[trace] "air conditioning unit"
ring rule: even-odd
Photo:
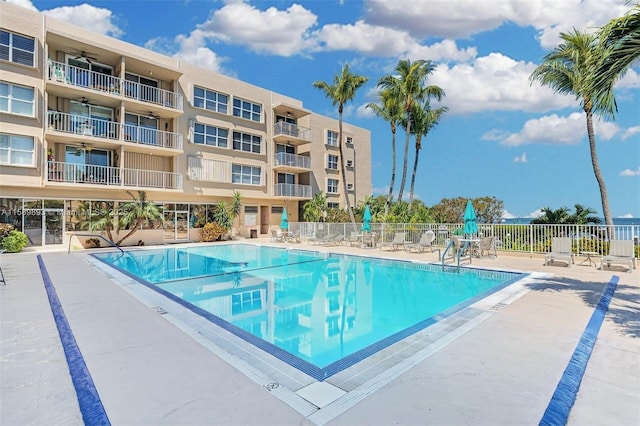
[[[353,167],[353,161],[351,160],[347,160],[346,165],[348,167]]]
[[[353,190],[353,185],[352,183],[348,183],[347,185],[347,189],[349,190]]]

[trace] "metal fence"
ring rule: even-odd
[[[551,248],[551,238],[556,237],[572,237],[572,249],[575,253],[592,252],[602,255],[608,254],[610,238],[604,225],[548,225],[526,224],[478,224],[478,237],[491,236],[495,238],[496,249],[503,252],[536,253],[548,253]],[[452,235],[462,235],[463,224],[387,223],[371,223],[371,231],[379,235],[378,242],[389,242],[393,240],[396,232],[404,232],[406,241],[417,243],[424,232],[431,230],[436,234],[436,245],[444,247]],[[341,223],[328,223],[292,222],[289,226],[291,231],[298,232],[303,239],[316,238],[334,234],[341,234],[347,239],[353,233],[361,233],[361,224]],[[614,225],[611,235],[615,240],[634,240],[636,257],[640,257],[640,247],[638,239],[640,234],[640,225]]]

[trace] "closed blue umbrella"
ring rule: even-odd
[[[367,205],[364,212],[363,217],[363,223],[361,229],[364,232],[370,232],[371,230],[371,224],[372,216],[368,205]]]
[[[286,207],[285,207],[282,212],[280,228],[284,230],[288,230],[289,226],[288,221],[288,217]]]
[[[471,200],[469,200],[466,207],[463,219],[464,219],[464,227],[463,231],[465,235],[477,234],[478,230],[476,219],[476,214],[472,204]]]

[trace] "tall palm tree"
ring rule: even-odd
[[[600,63],[596,64],[594,88],[599,97],[605,97],[601,102],[613,102],[605,98],[613,93],[613,87],[618,79],[622,77],[636,59],[640,58],[640,2],[624,16],[612,20],[598,31],[599,42],[605,52]]]
[[[575,212],[570,217],[570,223],[575,224],[587,224],[591,223],[596,224],[601,224],[601,219],[594,215],[598,212],[590,207],[586,207],[580,204],[575,204]]]
[[[408,214],[411,214],[414,191],[420,151],[422,147],[422,138],[426,136],[439,122],[441,117],[448,111],[448,107],[442,107],[434,109],[430,107],[429,99],[426,99],[423,104],[415,103],[413,109],[411,116],[413,121],[412,132],[415,137],[415,151],[414,162],[410,186],[410,192],[408,204],[409,208]],[[444,96],[444,90],[438,88],[439,92],[438,101]],[[436,91],[434,88],[432,91]]]
[[[412,120],[410,118],[414,102],[419,102],[423,100],[426,95],[424,84],[426,79],[436,68],[431,61],[425,60],[418,60],[413,62],[409,59],[400,60],[395,68],[397,75],[391,75],[383,76],[378,82],[378,87],[389,92],[393,96],[397,97],[404,109],[404,117],[406,125],[405,132],[406,136],[404,150],[403,172],[398,195],[398,201],[402,201],[408,166],[408,154]]]
[[[403,109],[397,96],[394,96],[393,92],[388,90],[383,90],[378,93],[382,104],[370,103],[365,107],[370,109],[379,117],[390,123],[391,134],[392,168],[388,194],[386,200],[384,211],[385,216],[389,214],[390,206],[393,201],[393,191],[395,183],[396,171],[396,136],[397,126],[402,117]]]
[[[367,77],[361,76],[351,73],[349,65],[345,64],[342,69],[341,73],[334,76],[333,84],[329,84],[323,81],[317,81],[313,83],[313,86],[323,91],[328,99],[330,99],[333,106],[338,106],[339,124],[338,141],[343,190],[346,208],[349,214],[352,223],[355,227],[355,218],[352,210],[347,188],[345,163],[343,151],[343,116],[344,106],[347,102],[352,101],[355,96],[357,89],[364,85],[368,81]]]
[[[163,219],[162,208],[156,204],[148,200],[145,191],[138,191],[138,197],[134,196],[131,192],[127,191],[127,193],[133,200],[120,204],[120,209],[122,213],[120,217],[120,222],[125,228],[129,228],[129,232],[117,242],[115,243],[118,247],[125,240],[133,235],[146,222],[151,222]]]
[[[561,33],[562,43],[550,53],[544,57],[544,62],[536,68],[530,77],[530,82],[537,81],[544,85],[551,87],[556,93],[573,95],[579,100],[586,116],[587,131],[593,170],[600,190],[603,213],[610,238],[614,238],[613,229],[613,224],[605,181],[599,166],[593,123],[593,113],[603,115],[612,114],[615,106],[613,95],[597,96],[593,89],[595,80],[594,65],[599,63],[602,59],[603,52],[598,43],[595,35],[583,33],[574,29],[572,33]]]

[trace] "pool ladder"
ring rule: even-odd
[[[468,258],[471,264],[471,244],[469,241],[465,241],[463,245],[456,250],[456,248],[459,244],[453,239],[451,239],[448,244],[443,253],[441,259],[443,270],[445,265],[445,261],[449,259],[455,259],[457,262],[457,266],[459,270],[461,261]],[[451,253],[448,257],[447,255],[451,250]]]

